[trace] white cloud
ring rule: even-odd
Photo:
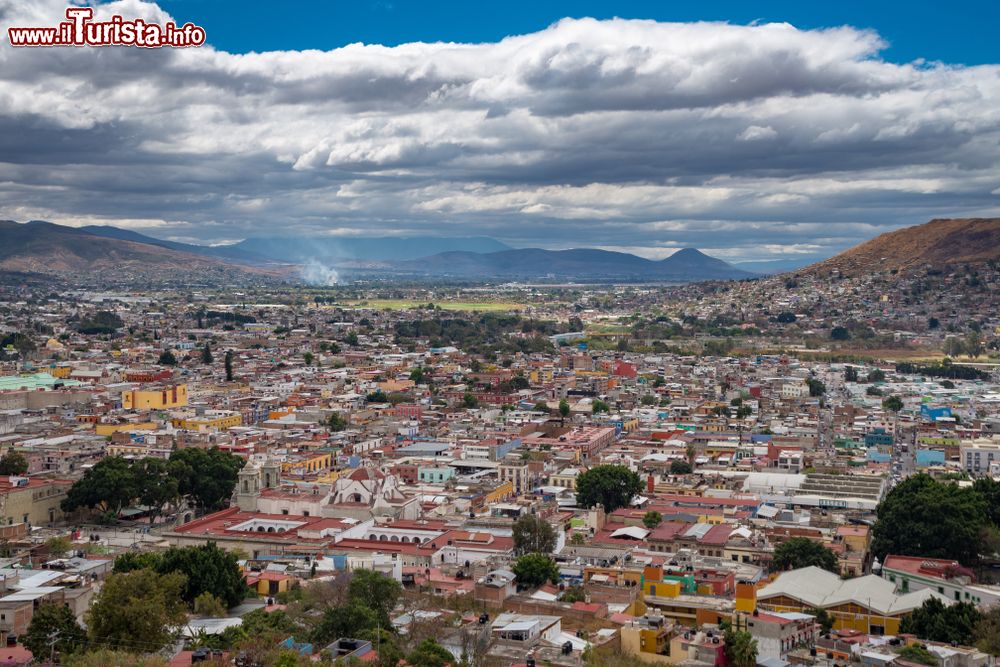
[[[280,230],[487,234],[530,245],[662,248],[664,243],[718,248],[732,258],[815,244],[823,252],[851,244],[882,229],[952,215],[1000,212],[1000,66],[893,65],[877,57],[884,44],[875,32],[846,28],[805,31],[786,24],[740,25],[584,19],[562,21],[541,31],[484,44],[417,43],[391,47],[355,44],[334,50],[230,54],[208,47],[181,50],[103,49],[16,49],[0,45],[0,217],[23,218],[23,211],[57,221],[184,221],[184,234],[211,241]],[[0,0],[0,30],[12,25],[54,25],[65,10],[64,2]],[[127,0],[99,7],[99,15],[120,12],[166,22],[166,14],[153,4]]]

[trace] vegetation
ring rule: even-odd
[[[24,644],[36,657],[49,656],[53,650],[61,656],[75,652],[86,646],[86,631],[81,627],[73,613],[67,605],[46,603],[39,606],[34,612],[26,634],[23,639]]]
[[[938,660],[935,655],[923,647],[917,644],[910,644],[896,651],[903,659],[932,667],[938,666]]]
[[[107,578],[87,614],[87,624],[91,641],[110,648],[136,650],[143,652],[155,652],[171,641],[175,631],[186,620],[186,607],[180,595],[185,585],[185,576],[178,573],[163,575],[148,569],[142,569],[122,574],[113,574]]]
[[[670,473],[676,475],[683,475],[692,473],[693,467],[691,463],[685,460],[673,460],[670,465]]]
[[[605,512],[610,513],[622,507],[626,507],[642,489],[642,482],[638,475],[624,466],[610,465],[599,465],[579,475],[576,480],[577,494],[577,506],[584,508],[590,508],[599,504],[603,505]]]
[[[906,362],[896,364],[896,371],[903,374],[920,375],[931,377],[966,380],[989,380],[989,374],[972,367],[952,364],[947,360],[942,364],[918,364]]]
[[[839,574],[839,566],[836,554],[825,546],[806,537],[793,537],[779,544],[773,553],[772,570],[777,571],[814,566]]]
[[[554,550],[556,543],[556,534],[550,523],[534,514],[524,514],[515,521],[513,525],[514,554],[518,556],[533,553],[550,553]]]
[[[978,562],[981,534],[990,525],[984,498],[976,488],[963,488],[948,482],[939,482],[924,473],[907,479],[892,489],[877,509],[877,520],[873,528],[872,552],[883,561],[887,554],[893,554],[934,558],[955,559],[966,566]]]
[[[559,579],[559,570],[554,560],[549,556],[537,553],[520,556],[513,566],[512,570],[520,584],[527,587],[539,586],[547,582],[555,584]]]
[[[124,508],[137,501],[153,507],[153,518],[164,505],[185,497],[195,504],[207,510],[219,509],[227,504],[236,482],[237,473],[244,463],[243,459],[214,447],[210,449],[187,448],[174,451],[168,461],[151,457],[131,461],[119,456],[106,457],[93,466],[69,490],[61,505],[64,511],[70,512],[83,508],[104,510],[116,515]]]
[[[755,667],[758,654],[758,648],[756,640],[746,631],[737,631],[727,625],[724,631],[725,654],[732,667]]]
[[[643,517],[643,524],[647,529],[652,530],[659,526],[663,519],[662,514],[656,511],[647,511]]]
[[[10,450],[0,458],[0,475],[24,475],[28,470],[29,464],[27,458],[21,453]]]
[[[171,350],[165,350],[159,355],[158,362],[159,365],[173,366],[177,365],[178,361],[176,357]]]
[[[956,642],[965,646],[973,643],[976,628],[982,617],[975,605],[964,602],[947,605],[937,598],[930,598],[920,607],[904,618],[900,628],[900,632],[913,634],[922,639],[947,643]]]
[[[229,607],[237,605],[243,600],[247,591],[235,554],[219,548],[214,542],[205,545],[188,547],[173,547],[162,553],[153,552],[137,553],[127,552],[118,556],[113,564],[114,572],[123,573],[145,569],[153,570],[160,574],[180,573],[186,578],[181,596],[186,603],[193,607],[200,596],[207,593]]]

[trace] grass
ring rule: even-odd
[[[434,303],[435,307],[448,311],[467,311],[498,312],[524,309],[524,304],[509,302],[460,302],[443,301]],[[364,308],[372,308],[380,310],[403,310],[423,307],[427,305],[428,301],[423,301],[400,299],[377,299],[375,300],[346,302],[342,305],[347,307]]]

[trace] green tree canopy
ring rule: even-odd
[[[28,471],[29,465],[27,458],[19,452],[10,450],[0,458],[0,475],[23,475]]]
[[[407,656],[406,660],[411,667],[445,667],[456,663],[456,659],[449,651],[439,644],[433,639],[425,639]]]
[[[86,632],[79,624],[70,608],[62,604],[43,603],[34,612],[27,633],[23,638],[24,645],[40,660],[49,656],[52,647],[51,638],[55,636],[55,651],[61,655],[70,654],[85,647],[86,639]]]
[[[238,473],[245,463],[243,459],[213,446],[211,449],[189,448],[179,449],[171,453],[168,467],[171,475],[177,479],[179,493],[189,498],[196,504],[210,511],[221,509],[227,506],[236,483]]]
[[[678,475],[690,474],[693,470],[691,463],[685,460],[678,459],[671,461],[670,470],[671,474]]]
[[[647,529],[652,530],[659,526],[663,518],[661,513],[656,511],[647,511],[643,517],[643,524]]]
[[[245,598],[247,588],[235,554],[220,548],[213,542],[204,545],[187,547],[173,547],[164,552],[155,570],[162,574],[179,573],[185,575],[185,585],[180,595],[191,606],[201,594],[209,593],[219,599],[229,608],[238,604]]]
[[[377,613],[383,627],[389,627],[389,618],[402,592],[402,587],[396,580],[373,570],[359,569],[352,573],[348,588],[350,599],[361,604]]]
[[[903,401],[897,396],[889,396],[882,401],[882,405],[884,409],[891,412],[898,413],[903,407]]]
[[[982,617],[975,604],[960,602],[948,605],[937,598],[931,598],[904,618],[900,628],[900,632],[913,634],[925,640],[950,643],[955,642],[962,645],[972,644],[974,637],[974,632]]]
[[[954,559],[966,565],[975,564],[978,559],[981,533],[988,525],[986,506],[981,496],[972,488],[963,488],[953,484],[938,482],[926,474],[919,474],[910,477],[892,489],[877,509],[877,520],[872,530],[872,551],[882,561],[890,554],[933,558]]]
[[[725,653],[732,667],[756,667],[758,652],[757,642],[747,631],[735,631],[731,627],[727,627],[724,633]]]
[[[155,652],[172,640],[176,630],[186,620],[186,607],[181,597],[185,582],[184,576],[177,573],[162,575],[146,568],[123,574],[113,574],[107,578],[87,614],[90,640],[108,647]]]
[[[518,556],[530,553],[549,553],[554,550],[556,543],[556,534],[550,523],[534,514],[524,514],[515,521],[513,525],[514,554]]]
[[[539,586],[547,582],[557,583],[559,579],[559,568],[551,557],[543,554],[535,553],[524,555],[518,558],[512,569],[519,583],[529,587]]]
[[[106,509],[116,514],[129,505],[138,495],[136,479],[130,462],[119,456],[109,456],[99,461],[71,486],[61,504],[62,509],[68,513],[81,508],[99,508]]]
[[[839,574],[838,560],[836,554],[825,546],[806,537],[793,537],[777,546],[773,555],[772,570],[777,571],[814,566]]]
[[[173,366],[177,365],[178,361],[176,357],[171,350],[164,350],[159,356],[158,360],[158,364],[161,365]]]
[[[591,508],[598,504],[602,504],[606,512],[610,513],[622,507],[627,507],[635,495],[641,491],[642,483],[638,474],[623,466],[613,465],[599,465],[579,475],[576,481],[577,495],[577,505],[582,508]]]

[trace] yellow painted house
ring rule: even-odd
[[[179,384],[172,387],[156,389],[141,390],[137,389],[122,392],[122,408],[129,410],[152,410],[184,407],[188,405],[188,390],[186,384]]]
[[[99,423],[95,424],[95,434],[101,436],[108,436],[120,431],[153,430],[157,428],[157,424],[152,422],[143,422],[141,423]]]
[[[175,428],[182,429],[199,431],[204,431],[216,429],[223,430],[242,425],[242,416],[238,413],[219,413],[207,413],[203,416],[188,418],[181,418],[173,419],[172,423]]]

